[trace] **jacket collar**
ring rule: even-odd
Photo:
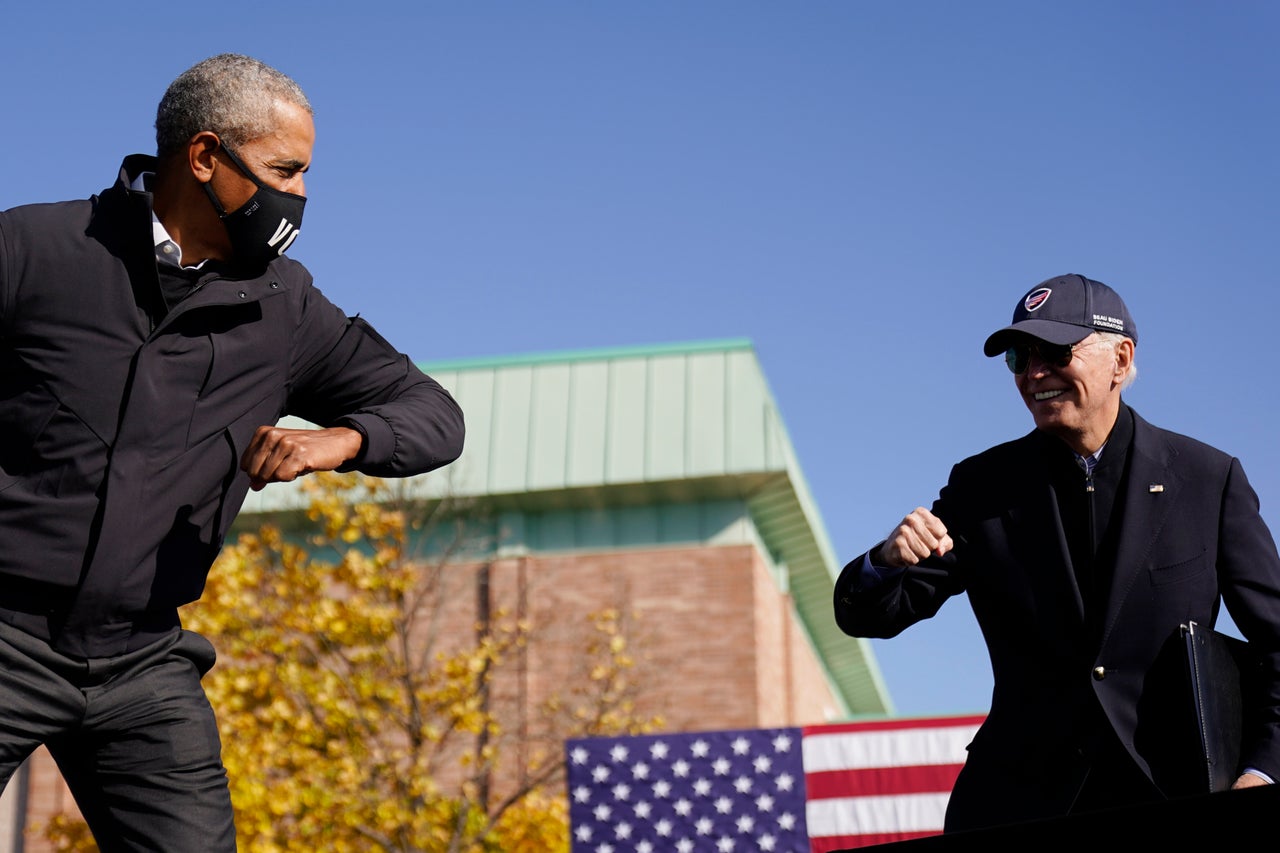
[[[117,180],[113,188],[118,188],[128,192],[142,192],[137,190],[132,190],[131,186],[141,174],[157,171],[159,160],[154,156],[139,154],[133,154],[125,157],[121,165]],[[143,194],[149,196],[149,192]]]
[[[1129,448],[1128,475],[1113,511],[1122,512],[1110,587],[1107,593],[1101,641],[1104,646],[1115,625],[1121,607],[1147,563],[1147,557],[1160,536],[1184,484],[1172,467],[1173,451],[1161,432],[1122,402],[1132,420],[1132,438]],[[1034,476],[1046,485],[1039,492],[1044,503],[1038,507],[1015,507],[1008,512],[1014,529],[1028,530],[1026,526],[1042,518],[1044,525],[1027,534],[1041,543],[1036,549],[1043,559],[1052,560],[1053,570],[1036,574],[1032,582],[1045,587],[1041,593],[1049,601],[1066,594],[1071,625],[1083,628],[1084,622],[1084,604],[1075,578],[1053,488],[1048,484],[1050,457],[1043,452],[1037,455],[1041,469]],[[1029,438],[1038,441],[1034,432]]]
[[[1028,468],[1030,490],[1024,502],[1016,501],[1007,512],[1011,531],[1020,531],[1027,557],[1033,555],[1045,570],[1033,573],[1031,582],[1040,588],[1041,600],[1064,602],[1062,615],[1074,630],[1085,628],[1085,603],[1073,565],[1052,478],[1056,476],[1080,477],[1072,451],[1059,439],[1035,429],[1026,437],[1036,449],[1033,466]],[[1150,547],[1155,538],[1147,524],[1125,523],[1125,519],[1150,519],[1144,505],[1151,497],[1146,491],[1148,482],[1162,482],[1158,472],[1167,469],[1167,459],[1161,460],[1158,452],[1166,446],[1156,430],[1122,401],[1120,416],[1101,459],[1108,463],[1124,462],[1127,449],[1129,471],[1123,494],[1117,494],[1112,512],[1122,512],[1111,588],[1108,592],[1104,623],[1109,629],[1119,604],[1137,574],[1137,561]]]
[[[144,155],[130,155],[124,159],[115,184],[91,199],[93,213],[86,235],[98,241],[123,262],[128,272],[136,303],[151,318],[163,318],[165,310],[155,266],[155,252],[151,234],[151,193],[129,189],[133,178],[143,171],[155,170],[156,158]],[[145,335],[146,318],[139,316],[140,331]]]

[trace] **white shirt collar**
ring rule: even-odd
[[[182,267],[182,249],[172,238],[156,215],[153,208],[151,213],[153,238],[158,261],[182,268],[191,269],[199,269],[204,265],[205,260],[191,267]],[[141,192],[150,192],[149,185],[154,177],[154,172],[141,172],[133,180],[130,185],[130,189]]]

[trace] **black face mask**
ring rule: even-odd
[[[256,193],[243,205],[229,214],[212,191],[211,182],[204,183],[205,191],[226,228],[231,242],[235,261],[253,265],[265,264],[284,253],[298,236],[306,197],[281,191],[268,186],[258,179],[230,149],[222,144],[221,149],[244,175],[257,186]]]

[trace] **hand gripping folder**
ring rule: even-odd
[[[1184,642],[1194,717],[1200,740],[1200,755],[1205,763],[1202,770],[1206,793],[1228,790],[1238,776],[1246,711],[1244,697],[1250,688],[1251,668],[1248,643],[1192,622],[1178,626]]]

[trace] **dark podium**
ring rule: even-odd
[[[1133,843],[1135,850],[1169,849],[1224,850],[1249,847],[1260,840],[1263,847],[1273,849],[1280,824],[1280,784],[1262,787],[1192,796],[1139,807],[1092,812],[1060,818],[950,834],[860,848],[888,853],[935,853],[955,851],[1053,850],[1078,849],[1087,853],[1100,853]]]

